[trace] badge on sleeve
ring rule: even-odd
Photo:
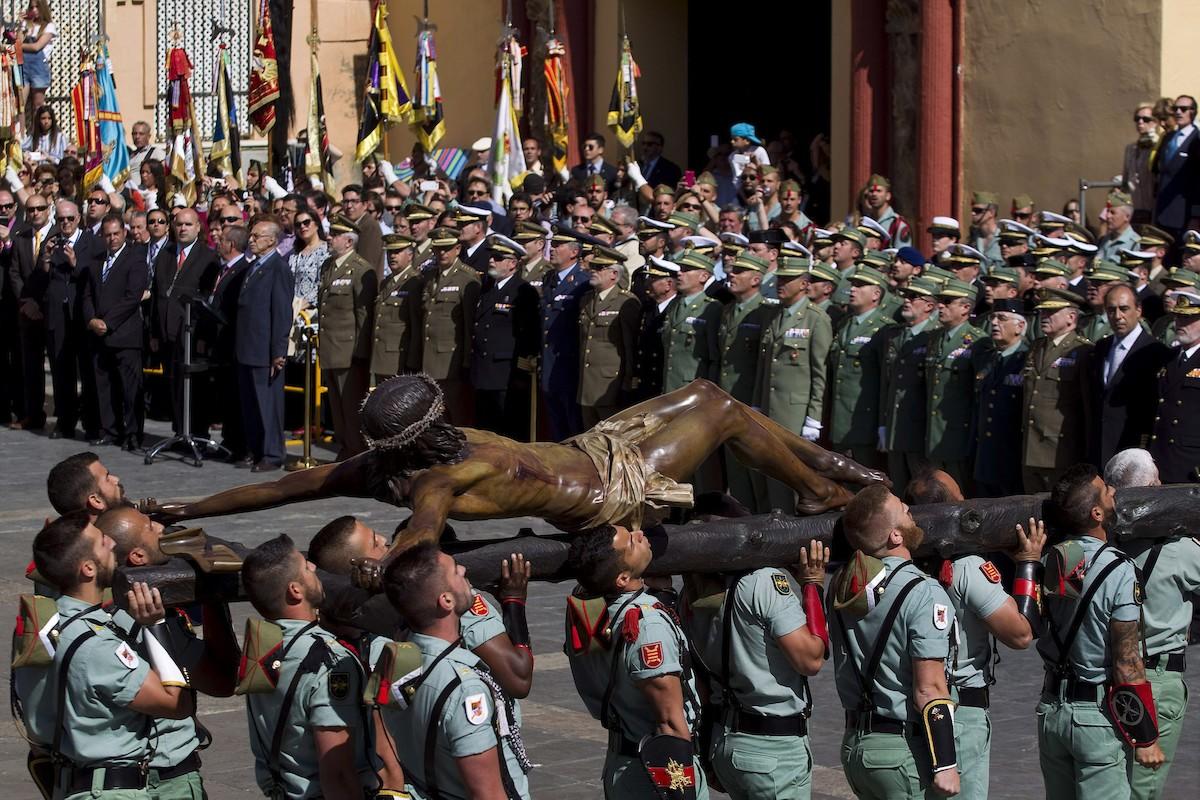
[[[482,596],[477,594],[474,599],[470,608],[471,613],[477,616],[486,616],[489,610],[486,602]]]
[[[488,719],[488,709],[484,693],[468,695],[464,700],[464,709],[467,721],[472,725],[478,726],[484,724]]]
[[[936,629],[941,630],[945,630],[949,624],[948,606],[941,604],[934,604],[933,609],[933,623]]]
[[[793,592],[791,586],[786,576],[780,573],[773,573],[772,578],[775,590],[781,595],[789,595]]]
[[[662,665],[663,661],[663,650],[661,641],[643,645],[640,649],[640,657],[645,668],[649,669],[653,669]]]
[[[1133,586],[1133,598],[1136,605],[1142,605],[1144,597],[1142,587],[1139,581],[1135,580]]]
[[[997,567],[990,560],[983,562],[980,566],[980,570],[989,582],[996,584],[1000,583],[1001,577]]]
[[[116,658],[128,669],[133,670],[139,665],[139,657],[126,642],[122,642],[115,651]]]
[[[340,700],[344,700],[348,696],[350,684],[349,675],[347,672],[331,672],[328,679],[328,686],[330,695],[333,699]]]

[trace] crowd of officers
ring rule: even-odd
[[[574,535],[566,564],[580,582],[567,601],[564,649],[580,699],[610,734],[602,780],[606,798],[706,798],[712,786],[736,798],[808,798],[814,771],[808,724],[814,700],[807,684],[830,656],[845,720],[840,757],[848,783],[859,798],[987,797],[991,738],[989,699],[999,642],[1017,649],[1036,643],[1045,668],[1037,712],[1039,756],[1047,797],[1161,798],[1186,711],[1185,650],[1193,593],[1200,589],[1200,542],[1186,535],[1114,545],[1107,541],[1116,488],[1157,484],[1156,465],[1145,450],[1131,449],[1114,456],[1102,478],[1090,464],[1074,465],[1055,481],[1043,519],[1016,528],[1014,553],[923,559],[918,555],[923,535],[908,506],[881,484],[860,491],[843,512],[849,556],[826,583],[829,549],[812,541],[794,563],[733,574],[686,577],[678,594],[669,578],[647,576],[654,534],[606,524]],[[163,563],[172,536],[125,497],[124,488],[92,452],[56,464],[47,481],[51,503],[60,514],[36,535],[29,573],[37,594],[22,595],[14,652],[14,704],[30,742],[29,771],[47,798],[192,798],[205,796],[199,765],[209,736],[197,718],[197,695],[244,695],[257,786],[270,798],[528,798],[531,757],[522,741],[520,701],[532,692],[534,655],[524,608],[531,565],[517,554],[503,561],[495,602],[473,588],[462,566],[432,543],[413,547],[389,561],[369,624],[391,626],[390,637],[366,631],[340,608],[353,560],[384,556],[389,539],[350,515],[326,523],[302,553],[285,534],[259,545],[242,561],[242,585],[255,610],[240,649],[223,602],[165,609],[159,591],[138,583],[114,606],[111,590],[116,567]],[[951,477],[938,471],[908,487],[913,503],[962,498]]]

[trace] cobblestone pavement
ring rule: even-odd
[[[537,660],[533,694],[523,705],[526,742],[538,767],[531,776],[534,797],[567,800],[602,797],[599,781],[606,739],[598,723],[590,718],[574,691],[562,648],[563,607],[568,585],[536,584],[530,593],[529,618]],[[0,486],[0,558],[8,566],[0,571],[0,593],[9,605],[28,587],[22,576],[34,534],[51,511],[45,494],[45,477],[53,462],[87,447],[80,442],[52,441],[41,435],[0,429],[0,462],[5,470]],[[1038,767],[1034,709],[1042,673],[1036,653],[1004,651],[993,690],[991,795],[998,798],[1032,798],[1044,794]],[[368,500],[335,499],[203,522],[212,533],[253,545],[284,531],[305,544],[324,522],[344,513],[354,513],[379,530],[390,531],[408,512]],[[215,462],[198,469],[171,459],[146,466],[141,457],[106,447],[99,451],[104,463],[122,479],[130,497],[193,498],[252,480],[267,478]],[[242,699],[201,699],[201,719],[214,735],[214,744],[203,754],[205,783],[212,800],[256,796]],[[853,797],[838,765],[842,715],[834,692],[830,665],[811,682],[816,708],[810,724],[814,758],[813,797],[818,800]],[[1200,779],[1200,761],[1194,757],[1200,737],[1200,712],[1192,705],[1166,794],[1167,798],[1194,798]],[[0,730],[0,798],[31,798],[37,796],[25,773],[25,746],[11,725]],[[549,528],[538,520],[512,520],[482,523],[455,523],[463,538],[505,536],[528,524],[541,533]],[[1200,672],[1200,657],[1192,656],[1188,676],[1193,687]],[[233,611],[239,633],[249,608],[241,603]],[[163,434],[163,424],[148,423],[151,433]],[[7,681],[8,665],[5,660],[0,675]]]

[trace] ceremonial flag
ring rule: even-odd
[[[280,98],[279,78],[276,51],[269,10],[268,0],[260,0],[252,58],[248,95],[248,113],[253,124],[264,134],[268,134],[274,126],[276,119],[276,101]]]
[[[215,165],[222,175],[231,175],[241,184],[244,180],[242,172],[242,165],[236,103],[229,77],[229,57],[227,47],[222,45],[218,48],[214,80],[214,92],[217,102],[217,112],[215,121],[209,160],[210,165]]]
[[[168,158],[170,174],[180,185],[175,189],[182,194],[189,205],[194,203],[196,195],[195,181],[203,176],[201,141],[189,81],[193,68],[189,57],[183,47],[172,47],[168,55],[167,67],[170,139],[170,152]],[[160,205],[167,206],[160,197]]]
[[[107,176],[117,190],[121,190],[129,175],[129,153],[127,148],[122,116],[120,112],[111,59],[107,44],[101,43],[97,51],[95,74],[95,93],[100,145],[103,161],[103,174]],[[91,186],[85,183],[85,193]]]
[[[333,170],[325,112],[317,52],[315,41],[310,51],[312,79],[311,85],[304,167],[305,174],[318,177],[325,186],[326,191],[332,192],[334,188]]]
[[[75,135],[84,163],[83,189],[86,194],[100,179],[103,173],[102,145],[100,136],[97,105],[96,100],[97,88],[93,64],[90,56],[84,55],[80,68],[79,81],[72,87],[71,96]]]
[[[10,165],[19,170],[23,160],[21,145],[22,132],[21,71],[20,67],[21,55],[15,41],[8,41],[0,38],[0,173]]]
[[[412,100],[397,59],[386,21],[387,13],[385,0],[377,0],[374,7],[373,24],[368,43],[368,65],[362,117],[360,121],[355,158],[361,162],[371,155],[381,144],[384,132],[389,125],[412,122]]]
[[[622,48],[618,74],[613,90],[607,117],[607,124],[612,127],[619,141],[627,148],[631,147],[637,134],[642,130],[642,121],[635,80],[640,77],[640,71],[632,56],[629,38],[626,34],[622,40]]]
[[[427,25],[427,20],[423,20],[418,35],[415,76],[416,86],[413,112],[412,129],[426,152],[432,151],[445,133],[442,102],[436,64],[436,52],[432,29]]]
[[[519,130],[519,117],[521,113],[521,81],[522,59],[525,53],[514,33],[506,37],[499,49],[497,68],[497,96],[496,101],[497,115],[492,138],[492,148],[489,160],[489,175],[493,183],[493,199],[497,202],[504,202],[513,194],[511,179],[526,171],[526,167]]]
[[[547,102],[545,118],[545,127],[549,135],[550,157],[554,173],[561,173],[566,170],[569,140],[568,87],[562,61],[565,51],[564,45],[554,37],[547,42],[547,52],[544,62],[544,76],[546,87]]]

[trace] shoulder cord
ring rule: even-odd
[[[286,725],[287,712],[289,711],[299,679],[305,671],[315,669],[315,665],[308,664],[318,646],[323,648],[323,643],[318,639],[303,660],[297,667],[277,716],[270,746],[268,747],[256,725],[250,725],[260,745],[266,752],[268,770],[274,785],[274,792],[283,792],[282,776],[278,764],[278,759],[282,744],[283,732]],[[306,625],[296,633],[280,653],[278,661],[282,665],[293,646],[310,630],[318,624],[315,620]],[[272,793],[272,797],[277,795]]]
[[[1074,677],[1074,668],[1070,661],[1070,650],[1086,616],[1090,604],[1097,591],[1106,579],[1122,562],[1122,558],[1113,558],[1101,571],[1085,592],[1076,608],[1064,639],[1058,636],[1058,630],[1053,620],[1053,615],[1049,615],[1048,625],[1053,641],[1059,649],[1057,661],[1053,668],[1056,675]],[[1089,570],[1103,552],[1110,547],[1107,543],[1098,549],[1088,565]]]
[[[471,667],[473,671],[489,689],[492,695],[494,710],[492,717],[492,727],[496,740],[496,753],[499,764],[499,771],[503,788],[509,800],[521,800],[521,796],[517,789],[509,771],[504,751],[504,740],[507,738],[517,760],[520,768],[525,775],[532,770],[532,763],[529,761],[513,711],[511,701],[507,699],[491,674],[486,668]],[[501,723],[501,713],[507,714],[507,720],[510,733],[507,737],[502,734]]]

